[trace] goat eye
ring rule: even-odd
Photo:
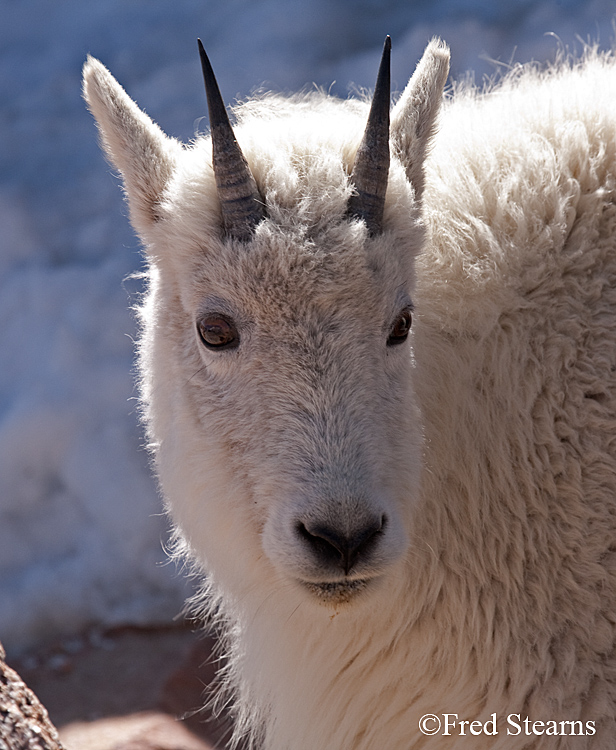
[[[394,323],[387,341],[387,345],[391,346],[403,343],[407,338],[411,328],[412,320],[412,312],[410,307],[406,307],[402,312]]]
[[[197,321],[197,329],[202,342],[207,348],[220,350],[234,348],[239,345],[239,335],[236,326],[226,318],[219,315],[214,314],[203,317]]]

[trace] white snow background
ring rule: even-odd
[[[98,149],[95,126],[80,96],[80,71],[88,52],[102,60],[137,102],[169,133],[186,141],[205,128],[206,105],[196,47],[197,35],[205,42],[226,101],[244,97],[259,86],[291,92],[314,82],[346,97],[351,83],[372,88],[384,37],[389,32],[393,42],[392,75],[395,88],[403,88],[429,38],[439,34],[451,45],[453,77],[473,69],[477,81],[496,70],[489,57],[503,62],[550,59],[561,44],[582,49],[575,36],[611,47],[614,0],[324,0],[65,0],[0,0],[0,639],[12,653],[95,626],[167,623],[180,611],[189,587],[172,565],[163,565],[166,525],[137,422],[132,374],[134,321],[128,309],[140,290],[140,282],[126,278],[142,267],[138,244],[130,228],[118,181]]]

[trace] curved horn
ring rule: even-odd
[[[225,233],[239,240],[249,241],[252,236],[256,225],[264,216],[264,208],[253,176],[236,140],[210,63],[200,39],[198,44],[207,98],[213,151],[213,166],[221,208]]]
[[[389,148],[390,75],[390,62],[391,40],[388,35],[385,41],[367,125],[355,159],[351,179],[356,191],[349,199],[348,210],[350,215],[364,220],[371,235],[381,232],[390,159]]]

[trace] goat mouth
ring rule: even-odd
[[[302,581],[303,585],[324,603],[338,604],[347,602],[366,589],[370,582],[370,579],[359,579],[355,580],[346,580],[331,582],[322,582],[318,583],[306,581]]]

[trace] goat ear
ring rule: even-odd
[[[117,81],[99,61],[89,56],[83,68],[83,95],[98,125],[103,147],[110,161],[122,174],[129,201],[132,223],[138,233],[147,235],[150,227],[161,218],[160,204],[165,187],[173,173],[176,156],[182,145],[165,134],[129,97]]]
[[[436,123],[441,104],[443,91],[449,71],[450,52],[448,46],[438,39],[433,39],[428,45],[414,73],[392,113],[390,137],[393,152],[400,160],[405,168],[408,180],[413,184],[418,198],[420,198],[424,188],[424,162],[429,145],[436,128]]]

